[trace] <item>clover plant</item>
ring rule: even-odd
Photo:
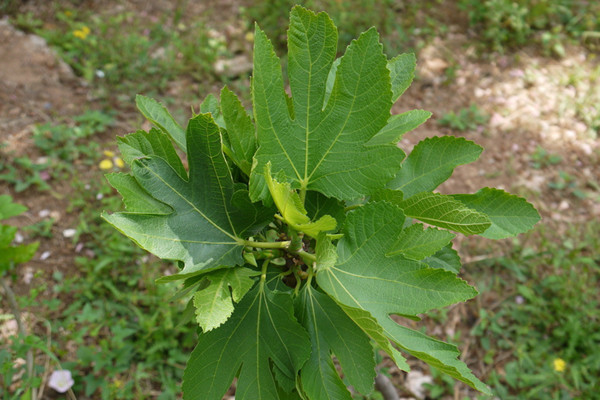
[[[219,97],[209,96],[183,129],[160,103],[138,95],[137,107],[154,126],[149,132],[139,131],[118,139],[120,150],[132,173],[108,174],[108,180],[123,196],[126,212],[104,213],[103,218],[140,246],[165,260],[177,261],[179,272],[159,278],[157,282],[184,281],[179,298],[188,298],[200,328],[199,337],[183,376],[184,399],[220,400],[237,376],[236,399],[352,399],[335,366],[334,355],[346,380],[356,391],[367,395],[373,388],[375,369],[374,348],[384,350],[402,370],[409,370],[405,355],[413,356],[485,393],[490,392],[458,357],[457,348],[396,322],[394,315],[418,320],[421,313],[473,298],[478,292],[457,276],[462,265],[451,243],[456,233],[502,239],[529,230],[540,217],[527,201],[498,189],[484,188],[473,194],[444,195],[433,191],[451,175],[456,166],[477,160],[483,148],[463,138],[446,136],[424,139],[407,155],[396,145],[402,135],[425,122],[432,114],[419,109],[391,116],[391,107],[413,81],[415,55],[403,54],[388,60],[374,28],[363,33],[337,58],[337,29],[326,13],[316,14],[297,5],[289,17],[287,78],[268,38],[257,25],[255,32],[252,83],[252,113],[247,111],[233,92],[224,87]]]

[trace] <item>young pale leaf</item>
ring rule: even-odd
[[[185,400],[221,400],[239,370],[236,392],[236,400],[279,400],[277,385],[270,367],[270,361],[289,379],[295,380],[299,370],[309,357],[311,345],[306,330],[294,319],[293,312],[292,297],[289,293],[272,292],[261,283],[246,295],[237,305],[233,314],[226,323],[217,329],[200,335],[197,346],[192,353],[184,374],[183,388]]]
[[[402,230],[402,224],[397,222],[404,219],[401,210],[393,205],[383,203],[370,203],[348,214],[343,232],[345,236],[337,243],[338,261],[334,266],[318,269],[317,280],[321,288],[341,303],[347,306],[367,311],[375,318],[387,337],[412,354],[444,367],[444,371],[461,380],[481,390],[485,390],[485,386],[475,378],[464,364],[457,360],[455,355],[440,352],[437,347],[427,348],[423,341],[416,341],[404,331],[413,332],[402,327],[391,319],[390,314],[414,315],[473,297],[477,292],[454,274],[440,269],[432,269],[420,262],[409,260],[401,256],[386,257],[381,250],[391,246]],[[445,345],[448,349],[454,346]]]
[[[422,141],[416,146],[402,165],[401,169],[396,176],[387,186],[392,189],[401,190],[404,194],[406,200],[417,193],[433,190],[450,177],[455,167],[476,161],[479,157],[483,149],[479,145],[465,139],[452,136],[431,137]]]
[[[202,276],[210,282],[208,286],[196,292],[193,297],[193,302],[196,309],[196,320],[205,333],[225,323],[234,310],[233,302],[238,303],[243,297],[252,287],[255,281],[251,278],[257,274],[257,272],[247,268],[239,268],[222,269]]]
[[[250,117],[235,94],[225,87],[221,90],[221,108],[226,130],[225,132],[231,153],[229,155],[242,172],[248,176],[250,175],[254,155],[257,147],[254,126]]]
[[[27,210],[25,206],[12,202],[12,197],[8,195],[0,195],[0,220],[7,219],[11,217],[19,215]]]
[[[423,192],[413,196],[408,199],[401,202],[400,206],[403,210],[405,215],[419,220],[432,225],[462,233],[466,235],[479,234],[483,232],[490,227],[491,223],[489,219],[486,215],[476,211],[467,207],[461,202],[455,200],[452,196],[429,192]]]
[[[331,353],[335,355],[341,365],[344,375],[348,381],[355,389],[364,394],[368,394],[372,391],[375,374],[375,366],[374,353],[368,337],[344,312],[330,297],[316,290],[310,285],[305,285],[295,301],[295,308],[299,323],[308,331],[311,340],[312,348],[311,356],[301,371],[302,387],[310,399],[337,400],[352,400],[352,396],[338,375],[332,360]]]
[[[490,188],[484,188],[473,194],[466,194],[454,195],[451,196],[473,209],[486,214],[489,218],[491,222],[491,226],[480,235],[487,238],[494,239],[502,239],[515,236],[531,229],[540,219],[540,215],[533,206],[524,199],[498,189]]]
[[[180,177],[185,178],[187,173],[181,161],[174,148],[168,135],[152,127],[151,132],[140,131],[121,137],[117,138],[119,149],[124,160],[130,165],[137,159],[154,155],[162,158],[178,173]]]
[[[400,254],[407,258],[414,260],[421,260],[437,252],[449,243],[456,236],[450,232],[429,227],[425,229],[422,224],[414,224],[402,231],[395,244],[388,250],[387,255],[393,255]]]
[[[397,56],[390,60],[387,66],[390,71],[390,75],[391,79],[393,96],[392,99],[394,103],[408,88],[414,79],[414,73],[416,66],[416,56],[412,53],[406,53]]]
[[[405,154],[393,144],[366,146],[367,142],[385,126],[390,115],[392,94],[389,73],[377,32],[373,29],[364,33],[348,47],[338,66],[332,91],[324,110],[323,105],[327,78],[336,54],[337,35],[335,26],[325,13],[315,14],[296,5],[292,11],[288,39],[288,73],[292,98],[293,117],[290,113],[282,77],[280,62],[264,33],[258,27],[255,34],[254,69],[252,88],[253,103],[258,139],[260,146],[255,156],[257,164],[251,175],[250,190],[253,199],[264,198],[266,194],[263,172],[266,164],[270,161],[275,175],[281,171],[291,180],[293,188],[318,191],[329,197],[348,200],[363,196],[384,185],[397,171]]]
[[[320,232],[334,230],[337,224],[336,220],[329,215],[324,215],[317,221],[311,222],[299,196],[291,187],[287,182],[283,183],[279,182],[272,177],[270,171],[270,165],[269,162],[265,168],[265,178],[270,192],[275,204],[280,212],[283,219],[286,223],[298,231],[303,232],[315,238]]]
[[[427,264],[432,268],[437,268],[446,270],[458,274],[462,266],[460,260],[458,253],[453,249],[451,244],[449,244],[431,256],[424,259],[423,258],[423,262]]]
[[[102,215],[106,220],[145,249],[164,259],[179,260],[185,264],[180,274],[164,278],[171,281],[223,266],[243,265],[242,251],[244,244],[243,233],[258,223],[268,220],[270,213],[263,209],[263,215],[247,200],[243,208],[235,207],[232,202],[240,203],[243,193],[235,189],[231,175],[221,150],[220,133],[210,114],[200,114],[190,120],[187,131],[188,158],[190,168],[189,179],[184,179],[162,158],[155,155],[135,160],[132,166],[133,175],[140,186],[157,200],[171,207],[174,211],[167,215],[143,214],[130,209],[126,212]]]
[[[140,112],[152,123],[163,132],[173,139],[180,149],[185,150],[186,148],[186,132],[175,120],[164,106],[163,106],[155,100],[141,95],[136,95],[136,105]]]
[[[391,116],[387,123],[366,145],[384,145],[392,143],[397,143],[405,133],[410,131],[416,128],[428,120],[432,116],[431,112],[420,110],[412,110],[405,113]]]

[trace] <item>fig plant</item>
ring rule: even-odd
[[[118,139],[123,158],[131,167],[131,174],[108,174],[108,180],[121,193],[127,211],[102,214],[103,218],[144,249],[179,265],[178,273],[162,277],[157,282],[184,281],[178,298],[188,298],[200,328],[198,342],[184,372],[184,399],[221,399],[237,376],[236,399],[352,399],[351,394],[337,372],[332,356],[336,357],[346,380],[356,392],[367,394],[372,390],[375,373],[374,347],[385,351],[402,370],[409,370],[405,355],[413,356],[483,392],[490,392],[458,357],[457,348],[396,322],[394,315],[417,319],[421,313],[473,298],[478,292],[457,276],[461,262],[451,243],[456,233],[501,239],[529,230],[540,218],[536,211],[526,200],[497,189],[484,188],[473,194],[444,195],[433,191],[459,166],[477,160],[483,148],[463,138],[444,136],[422,140],[407,157],[397,144],[402,135],[425,122],[432,114],[419,109],[391,116],[391,107],[412,82],[416,60],[410,53],[387,60],[375,28],[362,33],[337,59],[337,29],[326,13],[316,14],[297,5],[290,13],[287,80],[283,77],[281,63],[265,33],[256,26],[252,81],[252,113],[247,112],[235,94],[225,87],[218,98],[209,95],[184,129],[157,101],[138,95],[137,107],[154,126],[149,132],[139,131]]]

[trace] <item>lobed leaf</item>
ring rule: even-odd
[[[345,377],[354,388],[365,395],[372,391],[375,374],[375,362],[373,349],[367,336],[344,312],[330,297],[316,290],[310,285],[305,285],[295,300],[295,310],[300,324],[308,331],[312,347],[311,355],[301,371],[302,388],[309,398],[313,399],[334,400],[352,400],[352,396],[339,376],[333,363],[332,353],[335,355],[341,366]]]
[[[399,256],[386,257],[381,250],[390,247],[401,232],[404,217],[400,208],[385,202],[366,203],[366,205],[349,213],[343,230],[344,236],[337,244],[338,263],[320,268],[317,273],[317,281],[320,287],[339,302],[349,307],[365,310],[371,314],[384,331],[385,335],[410,353],[431,363],[442,366],[444,371],[461,380],[481,390],[486,390],[485,386],[474,377],[463,363],[456,359],[456,355],[447,350],[454,348],[421,335],[417,341],[410,330],[401,326],[391,319],[390,314],[413,315],[474,297],[477,292],[454,274],[440,269],[431,269],[426,264]]]
[[[258,210],[250,203],[244,190],[235,186],[221,149],[220,131],[209,114],[200,114],[190,120],[186,134],[187,151],[190,168],[189,178],[181,177],[166,160],[155,154],[134,160],[132,166],[132,173],[139,186],[156,200],[171,207],[173,211],[167,215],[148,214],[129,209],[125,212],[111,214],[103,213],[103,218],[137,243],[141,247],[164,259],[179,260],[185,264],[180,274],[164,278],[164,280],[175,280],[224,266],[243,265],[242,251],[244,243],[243,234],[257,224],[266,224],[272,215],[268,209]]]
[[[414,53],[404,53],[406,54],[401,54],[395,57],[388,62],[387,66],[390,71],[390,75],[391,79],[393,96],[392,99],[394,103],[408,88],[414,79],[414,72],[416,68],[416,58]]]
[[[429,227],[425,229],[422,224],[414,224],[403,230],[398,238],[388,251],[386,255],[395,255],[400,254],[409,259],[416,260],[421,260],[437,252],[449,243],[456,236],[449,232]]]
[[[462,233],[466,235],[479,234],[483,232],[490,227],[491,223],[489,219],[486,215],[476,211],[467,207],[461,202],[456,200],[451,196],[428,192],[423,192],[402,201],[400,205],[406,215],[432,225]]]
[[[253,162],[253,157],[256,151],[257,146],[255,134],[255,127],[250,117],[235,94],[225,87],[221,90],[221,109],[225,127],[224,136],[226,136],[230,151],[228,155],[241,170],[245,174],[249,177]]]
[[[491,226],[480,235],[487,238],[494,239],[502,239],[518,235],[531,229],[540,219],[540,215],[533,206],[524,199],[514,195],[504,192],[503,190],[491,188],[484,188],[473,194],[465,194],[453,195],[452,197],[471,208],[487,215],[491,222]]]
[[[139,111],[152,123],[163,132],[169,136],[182,150],[186,149],[186,131],[178,124],[165,107],[155,100],[141,95],[136,95],[136,104]]]
[[[479,157],[483,149],[478,145],[466,139],[450,136],[428,138],[422,141],[416,146],[404,162],[396,177],[387,184],[388,188],[403,191],[405,200],[418,193],[433,190],[450,177],[456,166],[476,161]]]
[[[290,108],[284,88],[280,62],[264,33],[258,27],[255,35],[254,68],[252,90],[255,119],[260,146],[255,156],[256,164],[250,178],[250,191],[253,199],[265,198],[267,193],[262,172],[267,162],[271,162],[274,175],[281,171],[292,181],[292,188],[317,191],[328,197],[348,200],[363,196],[388,182],[398,169],[405,154],[393,144],[366,146],[367,142],[385,126],[390,115],[392,94],[387,61],[374,29],[367,31],[351,44],[340,61],[330,97],[323,109],[327,80],[336,55],[337,32],[333,23],[325,13],[315,14],[296,5],[292,11],[288,39],[288,74],[292,96]]]
[[[453,249],[451,243],[441,249],[431,256],[430,256],[422,260],[432,268],[437,268],[442,269],[458,274],[462,266],[460,260],[458,253]]]
[[[194,293],[193,302],[196,309],[195,313],[196,320],[205,333],[218,327],[227,321],[234,310],[233,302],[238,303],[249,290],[251,289],[255,282],[251,277],[257,275],[257,272],[247,268],[230,268],[218,270],[202,276],[210,282],[206,287]]]
[[[311,345],[306,332],[293,316],[292,296],[288,293],[274,292],[261,284],[244,296],[227,322],[217,329],[199,335],[198,343],[191,355],[183,379],[183,388],[185,400],[220,400],[239,371],[236,392],[236,400],[279,400],[278,388],[270,365],[271,361],[278,371],[289,379],[295,380],[299,370],[309,357]]]

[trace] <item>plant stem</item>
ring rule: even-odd
[[[267,268],[270,261],[271,260],[267,258],[263,263],[262,267],[261,276],[261,285],[265,283],[266,277]]]
[[[256,248],[277,249],[285,249],[289,248],[291,242],[290,241],[268,242],[256,242],[247,240],[243,240],[243,245]]]
[[[375,381],[375,385],[376,389],[380,392],[385,400],[400,400],[399,396],[395,387],[391,381],[388,377],[379,372],[376,377]]]
[[[20,334],[23,338],[27,336],[26,328],[21,318],[21,314],[15,295],[10,286],[4,279],[0,279],[0,284],[5,292],[7,297],[13,314],[17,323],[18,329]],[[29,380],[33,380],[33,372],[34,364],[33,353],[31,347],[27,351],[26,357],[27,373]],[[37,389],[33,387],[29,389],[31,389],[31,400],[37,400]]]

